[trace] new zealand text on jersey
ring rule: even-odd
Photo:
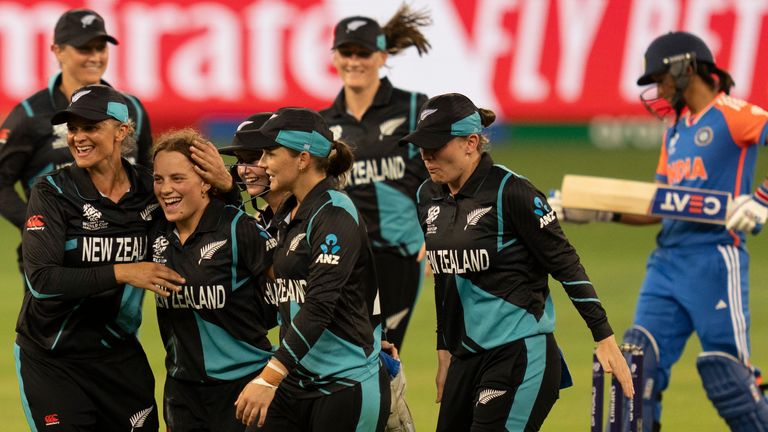
[[[157,307],[169,309],[223,309],[226,303],[226,291],[223,285],[205,285],[200,287],[188,286],[182,286],[182,290],[178,293],[174,292],[167,298],[156,295],[155,297]]]
[[[142,260],[146,254],[146,237],[82,237],[82,256],[81,258],[83,262],[134,262]]]
[[[266,299],[269,304],[278,305],[281,303],[292,301],[301,304],[303,304],[305,300],[305,290],[307,282],[303,279],[296,280],[294,279],[288,279],[278,278],[273,282],[268,282],[266,289]]]
[[[442,250],[431,250],[426,252],[432,270],[434,274],[446,273],[449,274],[463,274],[469,272],[477,272],[489,269],[490,261],[488,251],[484,249],[459,250],[444,249]]]
[[[397,180],[403,178],[405,171],[405,163],[402,157],[398,155],[379,159],[367,159],[354,162],[349,178],[350,185],[360,185],[387,180]]]

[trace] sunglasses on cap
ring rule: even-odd
[[[337,52],[343,57],[348,58],[354,56],[365,59],[369,58],[373,55],[373,51],[363,48],[359,48],[341,47],[337,48]]]

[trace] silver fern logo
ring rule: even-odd
[[[159,203],[152,203],[154,204],[149,204],[145,209],[140,212],[140,217],[145,221],[151,221],[152,219],[152,212],[159,207]]]
[[[338,140],[341,139],[343,132],[343,127],[340,125],[334,125],[329,127],[329,129],[332,133],[334,140]]]
[[[83,96],[88,94],[91,93],[91,90],[84,90],[77,93],[72,96],[70,105],[76,102]]]
[[[204,246],[200,249],[200,253],[201,257],[198,262],[199,266],[203,260],[210,260],[217,251],[227,243],[227,239],[210,243]]]
[[[437,111],[436,107],[435,109],[424,109],[420,114],[419,119],[419,123],[421,123],[426,118],[431,115]]]
[[[503,395],[508,392],[506,390],[486,389],[480,392],[476,405],[484,405],[494,399]]]
[[[356,20],[349,22],[346,27],[346,33],[354,32],[355,31],[361,27],[365,26],[368,23],[364,20]]]
[[[470,212],[467,216],[467,222],[464,228],[465,231],[470,226],[475,226],[479,222],[480,218],[492,210],[492,206],[476,209]]]
[[[138,412],[131,416],[129,420],[131,425],[131,432],[138,428],[142,428],[146,420],[155,407],[150,405],[150,407],[142,410]]]
[[[400,127],[406,120],[406,117],[402,116],[404,117],[399,117],[382,122],[379,126],[380,131],[379,140],[382,140],[384,136],[391,136],[399,126]]]
[[[287,256],[289,252],[295,252],[300,242],[306,237],[306,233],[301,233],[297,235],[291,240],[291,241],[289,245],[289,249],[286,253],[286,257]]]
[[[86,28],[88,26],[92,25],[95,20],[97,19],[96,15],[90,14],[81,18],[81,20],[82,28]]]

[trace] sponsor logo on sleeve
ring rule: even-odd
[[[39,215],[33,215],[28,218],[25,224],[25,229],[28,231],[40,231],[45,229],[44,216],[37,214]]]
[[[340,257],[336,254],[341,250],[341,246],[338,244],[338,240],[336,234],[328,234],[325,239],[324,243],[319,246],[322,252],[316,259],[315,263],[335,265],[339,264]]]
[[[0,128],[0,145],[5,144],[9,135],[10,135],[10,129],[6,128],[2,128],[1,130]]]
[[[540,228],[543,228],[549,224],[556,219],[556,214],[546,202],[538,196],[534,198],[534,208],[533,212],[539,217],[540,224]]]
[[[45,426],[51,426],[60,424],[59,417],[60,416],[56,413],[52,413],[52,414],[45,415],[44,418]]]

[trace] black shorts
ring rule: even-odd
[[[422,285],[424,270],[424,261],[418,262],[415,256],[404,256],[392,251],[385,251],[376,250],[374,254],[378,283],[379,281],[380,302],[382,314],[382,320],[387,333],[387,340],[395,345],[401,352],[406,330]]]
[[[390,402],[389,377],[384,367],[381,367],[378,374],[352,387],[320,397],[308,399],[293,398],[284,389],[279,388],[269,408],[264,427],[259,429],[254,427],[248,430],[255,432],[353,432],[357,431],[376,432],[383,431],[389,414]]]
[[[31,430],[50,432],[69,431],[85,432],[124,431],[158,431],[158,416],[154,396],[154,378],[145,354],[137,342],[128,345],[88,358],[55,357],[25,350],[15,344],[14,351],[23,407]]]
[[[559,395],[561,372],[561,357],[554,338],[551,334],[534,336],[462,359],[453,357],[446,378],[439,414],[437,431],[538,431]]]
[[[238,380],[218,383],[200,383],[188,381],[178,380],[170,376],[166,376],[163,401],[163,415],[169,432],[242,432],[246,430],[245,425],[235,417],[235,402],[246,384],[259,375],[259,371]]]

